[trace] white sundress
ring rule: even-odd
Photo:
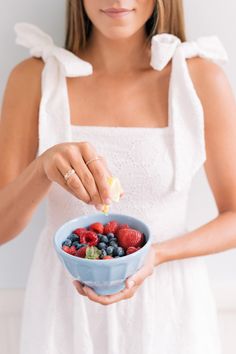
[[[20,354],[217,354],[221,353],[215,304],[209,285],[207,272],[203,257],[199,257],[169,262],[156,267],[152,275],[148,277],[132,298],[107,306],[93,302],[77,293],[72,283],[72,279],[60,262],[53,247],[53,237],[57,228],[68,220],[79,216],[97,212],[95,208],[78,200],[55,183],[51,187],[47,197],[47,217],[44,229],[39,236],[26,289],[21,335]],[[17,33],[17,43],[29,48],[32,56],[43,58],[45,65],[42,76],[42,96],[39,115],[39,143],[38,156],[54,144],[70,141],[90,141],[95,147],[98,153],[104,156],[112,173],[120,178],[125,194],[121,201],[112,205],[112,212],[132,215],[145,221],[151,228],[155,242],[182,235],[187,232],[186,208],[192,179],[206,159],[203,109],[190,77],[185,59],[197,56],[208,58],[219,64],[225,63],[227,55],[217,37],[201,37],[197,41],[181,43],[176,36],[168,34],[160,34],[153,36],[151,46],[151,65],[154,70],[162,70],[172,59],[172,67],[169,91],[169,123],[167,128],[79,126],[71,125],[66,78],[91,75],[94,69],[90,63],[82,60],[63,48],[56,47],[49,36],[33,25],[21,23],[14,26]]]

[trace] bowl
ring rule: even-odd
[[[57,230],[54,237],[54,245],[57,253],[62,263],[72,276],[76,279],[90,287],[99,295],[107,295],[116,293],[125,288],[125,282],[126,278],[134,274],[144,264],[145,258],[152,243],[150,229],[143,221],[132,216],[112,213],[108,215],[98,214],[99,213],[83,216],[68,221]],[[63,241],[77,228],[87,227],[91,224],[97,222],[104,224],[115,219],[118,223],[127,224],[132,228],[136,229],[145,234],[146,244],[135,252],[125,256],[117,258],[104,260],[94,260],[77,257],[64,252],[61,247]]]

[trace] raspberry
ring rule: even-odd
[[[129,247],[128,248],[126,252],[126,255],[128,255],[137,251],[141,248],[139,247],[135,248],[137,247],[131,247],[133,246]]]
[[[92,231],[96,232],[97,233],[103,234],[104,228],[103,224],[102,224],[98,222],[96,223],[94,223],[89,226],[89,230]]]
[[[69,246],[64,245],[62,248],[65,252],[69,254],[74,255],[76,254],[76,247],[74,246],[69,247]]]
[[[144,237],[144,236],[140,231],[133,229],[121,229],[118,234],[117,236],[119,244],[122,247],[126,250],[130,247],[141,247],[143,243]]]
[[[70,247],[65,245],[63,245],[62,248],[66,253],[69,253]]]
[[[79,249],[76,251],[76,256],[81,258],[85,258],[86,254],[86,248],[88,247],[83,247]]]
[[[84,243],[89,245],[90,246],[96,246],[98,242],[99,239],[96,233],[92,231],[84,231],[80,236],[80,243]]]
[[[80,237],[86,230],[87,232],[87,229],[85,228],[77,228],[77,229],[72,232]]]
[[[114,235],[118,227],[118,222],[114,220],[109,222],[104,226],[104,230],[103,233],[107,235],[109,233],[114,233]]]

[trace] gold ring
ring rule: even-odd
[[[87,161],[86,164],[87,165],[92,162],[95,161],[99,160],[103,158],[102,156],[96,156],[96,157]]]
[[[76,171],[73,169],[69,169],[71,170],[68,170],[66,174],[64,176],[65,181],[67,182],[70,177],[75,174],[76,174]]]

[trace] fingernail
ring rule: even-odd
[[[133,287],[135,285],[135,281],[132,280],[128,282],[127,286],[129,289]]]
[[[111,204],[111,200],[108,198],[106,199],[105,200],[105,204]]]
[[[103,209],[103,205],[99,204],[95,206],[99,211],[102,211]]]

